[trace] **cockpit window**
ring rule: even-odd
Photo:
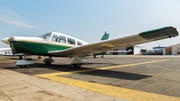
[[[75,39],[69,38],[68,39],[68,44],[72,44],[75,45]]]
[[[44,34],[40,36],[38,36],[47,40],[49,40],[49,38],[50,38],[52,33],[46,33],[48,34]]]
[[[51,39],[53,41],[62,43],[66,43],[66,37],[64,36],[59,36],[55,34],[54,34]]]

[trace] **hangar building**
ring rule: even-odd
[[[180,43],[172,46],[166,47],[168,48],[163,49],[163,55],[180,55]]]

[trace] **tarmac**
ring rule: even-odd
[[[73,68],[69,63],[73,60],[69,60],[69,58],[53,57],[56,61],[50,65],[45,65],[43,62],[44,57],[41,59],[37,59],[37,56],[31,56],[37,62],[34,64],[27,67],[29,68],[17,68],[14,63],[20,60],[15,56],[0,56],[0,101],[180,101],[180,68],[179,70],[180,61],[179,63],[180,56],[137,56],[107,55],[102,58],[98,55],[95,59],[92,57],[86,57],[82,58],[88,62],[80,68]]]
[[[0,82],[1,80],[0,87],[0,101],[131,101],[129,100],[123,99],[116,97],[103,94],[95,92],[80,88],[64,84],[55,82],[48,80],[43,79],[20,73],[17,72],[4,69],[5,70],[0,70]]]

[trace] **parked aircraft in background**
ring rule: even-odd
[[[0,48],[0,55],[13,55],[11,48]]]
[[[165,27],[158,29],[148,31],[125,37],[112,39],[110,40],[105,40],[98,42],[92,43],[90,44],[86,42],[76,38],[69,36],[65,34],[54,32],[47,33],[42,35],[38,37],[20,37],[16,36],[3,39],[1,40],[5,43],[9,43],[13,53],[22,53],[26,55],[35,55],[48,56],[50,57],[43,60],[46,64],[50,64],[56,60],[51,59],[53,58],[51,57],[70,57],[70,58],[74,57],[74,60],[71,61],[71,65],[72,65],[77,68],[77,67],[81,67],[82,63],[83,64],[87,62],[77,57],[82,56],[90,54],[104,53],[111,50],[127,47],[134,46],[138,44],[164,39],[178,36],[178,33],[176,29],[170,26],[169,27]],[[21,66],[21,63],[25,63],[22,65],[28,65],[32,63],[25,60],[21,60],[16,63],[17,66]]]
[[[22,59],[22,56],[25,54],[21,53],[17,53],[17,54],[12,53],[12,52],[11,48],[0,48],[0,55],[9,56],[19,56],[19,59]]]

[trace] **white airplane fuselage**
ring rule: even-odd
[[[50,32],[52,33],[49,33],[42,35],[38,37],[20,37],[18,36],[7,38],[2,39],[2,43],[3,42],[7,44],[10,44],[11,50],[12,48],[13,53],[22,53],[30,55],[40,55],[49,56],[48,52],[51,51],[63,50],[74,47],[79,47],[77,46],[88,44],[87,42],[81,40],[64,34],[55,32]]]

